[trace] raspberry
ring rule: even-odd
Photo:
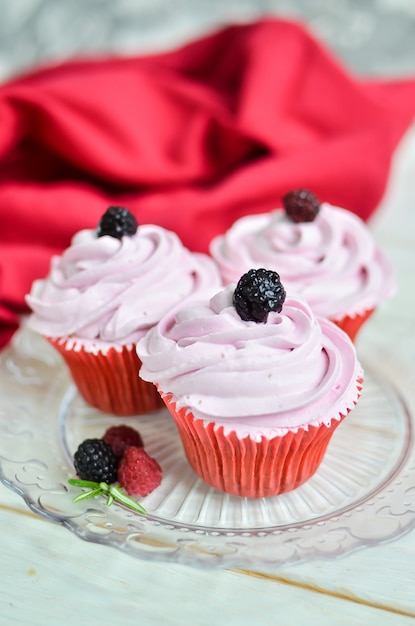
[[[80,444],[74,456],[74,464],[77,475],[82,479],[93,481],[98,483],[103,482],[110,484],[116,482],[117,478],[117,461],[111,447],[107,443],[100,439],[87,439]]]
[[[108,235],[115,238],[120,239],[125,235],[133,235],[136,233],[138,226],[137,222],[134,216],[125,208],[117,206],[110,206],[102,217],[98,225],[97,232],[98,237]]]
[[[280,312],[286,296],[285,290],[280,281],[279,273],[261,268],[250,270],[240,278],[234,292],[233,299],[233,303],[237,312],[241,318],[246,321],[254,321],[258,323],[267,321],[268,313],[272,311],[276,312]]]
[[[295,222],[309,222],[314,221],[320,209],[320,203],[317,197],[311,192],[305,189],[297,189],[285,194],[282,199],[285,211],[288,217]]]
[[[145,450],[141,447],[131,446],[126,451],[119,465],[118,472],[118,481],[129,495],[142,496],[146,496],[151,493],[154,489],[160,485],[162,477],[162,472],[161,468],[155,459],[149,456]]]
[[[143,442],[139,433],[131,427],[127,425],[111,426],[104,434],[102,438],[106,443],[110,445],[118,461],[120,461],[129,446],[143,447]]]

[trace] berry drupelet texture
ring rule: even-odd
[[[282,199],[284,208],[287,215],[293,222],[313,222],[320,210],[320,203],[317,197],[311,192],[305,189],[297,189],[285,194]]]
[[[250,270],[240,278],[234,292],[233,299],[234,306],[241,319],[248,321],[254,321],[258,323],[267,321],[268,315],[271,311],[279,313],[282,309],[283,304],[286,296],[285,290],[280,281],[279,273],[261,268]]]
[[[154,489],[160,485],[162,478],[162,469],[156,460],[148,455],[146,451],[141,447],[131,446],[126,451],[119,465],[118,472],[118,479],[119,483],[129,495],[145,497],[150,494]]]
[[[110,445],[118,461],[120,461],[129,446],[143,447],[143,441],[138,431],[127,425],[116,425],[118,426],[113,426],[107,429],[102,438],[107,443]]]
[[[117,478],[118,463],[115,455],[110,445],[101,439],[87,439],[79,445],[74,457],[74,464],[77,475],[82,479],[97,482],[104,482],[110,484],[116,482]]]
[[[118,206],[110,206],[101,218],[97,230],[97,236],[100,237],[107,235],[119,239],[126,235],[131,236],[137,232],[138,225],[135,217],[126,208]]]

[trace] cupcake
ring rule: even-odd
[[[34,281],[27,302],[32,311],[28,321],[29,326],[49,340],[62,356],[80,393],[89,404],[104,412],[120,415],[136,415],[159,409],[164,406],[154,386],[139,379],[138,372],[141,365],[136,352],[136,344],[161,317],[180,303],[206,292],[213,293],[222,284],[215,263],[206,255],[192,253],[184,247],[175,233],[151,224],[138,225],[133,215],[123,207],[110,207],[102,217],[96,230],[84,229],[75,234],[69,247],[60,255],[52,258],[49,275],[44,279]]]
[[[346,332],[354,340],[358,331],[382,301],[394,295],[396,288],[395,276],[390,263],[376,244],[367,226],[358,216],[344,209],[320,202],[310,191],[296,190],[285,195],[283,199],[284,207],[265,214],[247,216],[237,220],[225,234],[217,237],[211,242],[210,253],[218,265],[225,284],[236,282],[241,274],[252,268],[267,267],[277,271],[289,292],[299,294],[305,298],[317,316],[330,319]]]
[[[140,373],[143,379],[156,384],[176,423],[188,461],[198,476],[211,486],[225,493],[249,497],[274,496],[295,489],[309,479],[318,469],[334,431],[356,404],[361,392],[363,377],[354,346],[348,335],[327,319],[316,318],[305,300],[293,294],[286,295],[277,273],[260,268],[250,270],[234,285],[228,285],[209,300],[195,302],[164,317],[136,346],[143,364]]]

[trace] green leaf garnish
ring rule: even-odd
[[[69,479],[68,482],[73,485],[83,488],[89,488],[94,489],[98,487],[100,483],[98,483],[91,481],[79,479]]]
[[[126,506],[143,515],[147,513],[144,507],[138,502],[123,492],[120,487],[114,485],[110,485],[104,482],[100,482],[100,483],[78,479],[69,479],[68,484],[90,490],[83,492],[74,498],[72,502],[79,502],[89,498],[95,497],[99,495],[106,495],[107,499],[107,505],[110,506],[115,501],[116,501]]]

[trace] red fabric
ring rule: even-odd
[[[172,52],[150,56],[73,61],[34,72],[0,86],[0,310],[1,346],[18,324],[18,316],[25,311],[24,297],[35,278],[46,275],[51,255],[62,251],[79,228],[94,227],[109,204],[122,204],[136,214],[139,222],[154,222],[177,232],[189,249],[207,251],[210,238],[226,229],[241,215],[270,210],[278,204],[282,194],[294,187],[308,187],[325,200],[347,207],[367,219],[384,193],[392,153],[415,113],[415,81],[369,82],[350,76],[300,24],[269,18],[252,24],[231,26]]]

